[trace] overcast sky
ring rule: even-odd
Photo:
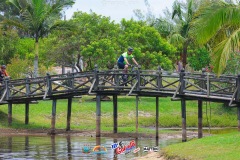
[[[76,1],[73,7],[68,9],[65,11],[67,19],[70,19],[75,11],[81,11],[85,12],[90,13],[90,10],[100,15],[106,16],[111,18],[111,20],[115,20],[116,22],[120,22],[121,19],[124,18],[129,20],[130,19],[135,16],[134,15],[133,10],[138,9],[139,9],[145,13],[147,13],[147,8],[144,0],[76,0]],[[152,13],[157,17],[160,15],[163,15],[163,9],[167,8],[171,10],[174,0],[148,0]]]

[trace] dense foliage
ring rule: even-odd
[[[68,20],[62,20],[61,12],[64,8],[72,5],[74,1],[70,0],[42,0],[37,1],[33,0],[29,1],[9,0],[8,3],[0,2],[1,17],[0,48],[0,64],[10,64],[16,61],[16,57],[23,61],[34,74],[38,73],[38,66],[45,66],[46,70],[50,69],[53,66],[75,66],[78,57],[81,56],[84,62],[84,70],[92,70],[96,63],[102,69],[111,69],[115,65],[118,58],[129,46],[134,48],[134,56],[143,69],[156,69],[159,65],[165,70],[173,70],[176,60],[183,59],[186,64],[196,70],[212,65],[215,70],[236,74],[236,67],[237,63],[229,63],[226,69],[220,68],[225,66],[225,60],[231,58],[231,62],[236,62],[235,56],[230,56],[239,51],[237,42],[238,38],[239,28],[238,14],[239,4],[230,2],[220,1],[217,3],[199,0],[195,1],[190,0],[185,2],[176,1],[173,6],[173,13],[166,9],[163,17],[157,17],[151,12],[149,3],[145,2],[149,12],[145,15],[139,10],[134,10],[138,20],[130,20],[122,19],[120,23],[116,23],[107,17],[93,13],[75,12],[73,17]],[[228,20],[224,19],[223,23],[217,23],[225,26],[215,35],[211,32],[202,29],[201,21],[208,27],[214,27],[211,22],[204,19],[213,11],[218,18],[223,14],[228,16]],[[224,44],[229,44],[230,48],[225,48],[227,54],[221,54],[220,51],[224,45],[220,42],[225,38]],[[23,73],[12,77],[19,78],[28,71],[22,71]],[[228,11],[233,11],[236,15],[227,15]],[[211,9],[217,6],[219,10]],[[203,49],[203,45],[209,48]],[[11,75],[11,68],[9,70]],[[41,75],[46,73],[39,73]],[[203,35],[206,37],[204,40]]]

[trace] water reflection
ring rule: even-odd
[[[83,159],[112,160],[132,159],[135,157],[145,156],[148,153],[143,151],[144,146],[152,147],[160,145],[159,149],[160,148],[169,144],[181,142],[181,139],[169,140],[163,140],[143,138],[121,138],[117,139],[100,137],[102,138],[88,137],[84,137],[72,136],[69,135],[65,136],[14,136],[0,137],[0,159],[51,159],[55,160],[60,159],[69,159],[67,160]],[[112,150],[112,145],[116,143],[117,145],[120,141],[121,143],[127,146],[132,140],[136,144],[136,148],[140,147],[140,151],[133,153],[132,151],[127,154],[123,153],[117,154],[113,148]],[[94,146],[96,149],[96,146],[101,146],[98,148],[104,148],[106,152],[93,152]],[[83,149],[86,145],[85,149],[89,148],[89,152]]]

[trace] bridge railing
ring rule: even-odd
[[[217,77],[216,75],[208,73],[203,71],[203,73],[201,74],[189,74],[181,73],[181,77],[180,77],[182,85],[181,87],[182,89],[180,94],[182,95],[186,95],[194,97],[201,97],[217,99],[230,100],[234,97],[234,101],[239,99],[235,99],[235,95],[234,95],[237,89],[237,77],[233,76],[224,76]]]
[[[2,84],[0,84],[1,89],[0,87],[1,96],[0,103],[6,101],[10,101],[12,100],[22,102],[20,101],[24,101],[28,99],[46,99],[46,98],[55,96],[71,94],[73,95],[86,94],[90,88],[94,79],[94,75],[93,72],[83,72],[81,73],[72,73],[57,75],[48,75],[44,77],[31,78],[21,79],[12,80],[8,78],[6,78]]]
[[[177,73],[172,73],[164,71],[159,67],[157,70],[141,70],[141,66],[135,70],[127,73],[126,73],[121,69],[116,69],[105,71],[99,71],[95,72],[96,82],[94,90],[95,91],[105,93],[103,92],[116,91],[121,91],[121,93],[130,95],[131,94],[135,93],[154,92],[157,94],[164,93],[173,94],[177,88],[179,84],[179,74]],[[124,82],[122,77],[127,75],[127,77],[128,77],[126,81],[125,80]]]
[[[94,73],[92,72],[80,72],[78,73],[71,73],[59,75],[47,75],[47,83],[46,88],[47,86],[47,90],[45,93],[45,97],[43,98],[54,96],[62,96],[71,94],[72,95],[86,94],[89,90],[93,82],[94,78]]]
[[[2,100],[8,100],[17,99],[21,100],[22,98],[37,97],[42,97],[45,91],[45,87],[46,81],[45,77],[40,77],[36,78],[31,78],[12,80],[8,79],[8,78],[4,80],[5,87],[4,88],[4,89],[6,93],[5,98]]]
[[[49,75],[42,77],[21,79],[13,80],[6,78],[0,86],[1,97],[0,102],[7,101],[17,101],[21,102],[27,100],[36,99],[44,99],[58,97],[56,98],[63,97],[88,94],[108,94],[115,93],[113,94],[142,95],[173,96],[173,99],[185,96],[195,98],[206,98],[228,100],[232,103],[234,101],[239,101],[240,95],[240,76],[224,76],[217,77],[216,75],[208,73],[204,71],[201,73],[188,73],[183,71],[180,73],[173,73],[164,71],[160,67],[156,70],[141,70],[141,67],[136,68],[136,70],[127,73],[128,79],[124,83],[122,77],[126,75],[123,71],[115,68],[111,70],[103,71],[98,70],[96,65],[93,72],[88,72],[72,73],[56,75]]]

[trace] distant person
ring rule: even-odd
[[[4,77],[8,77],[9,76],[6,70],[6,65],[2,65],[1,67],[1,71],[4,76]]]
[[[6,65],[2,65],[1,67],[0,74],[0,83],[2,83],[4,78],[5,77],[9,77],[9,76],[6,70]]]
[[[84,66],[83,62],[83,58],[79,53],[77,56],[77,63],[76,64],[77,72],[83,72],[83,66]]]
[[[183,68],[183,64],[181,60],[180,59],[177,63],[177,72],[181,72],[181,71]]]

